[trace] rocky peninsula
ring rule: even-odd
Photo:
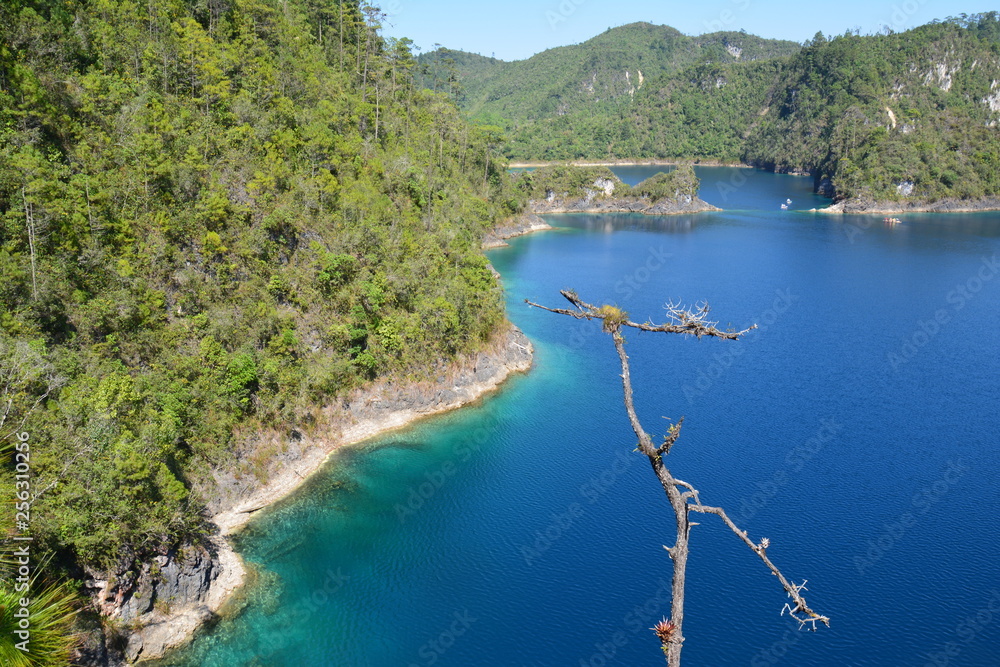
[[[528,211],[532,214],[579,213],[640,213],[650,215],[671,215],[721,210],[698,197],[699,181],[690,165],[681,165],[672,171],[659,173],[632,187],[620,180],[608,167],[592,167],[553,165],[517,175],[519,188],[528,193]]]
[[[505,240],[535,232],[553,228],[533,212],[527,211],[520,215],[510,218],[490,231],[485,237],[482,244],[483,250],[507,246]]]
[[[970,199],[944,198],[932,201],[920,200],[886,200],[880,201],[872,199],[862,198],[845,199],[834,203],[826,208],[813,209],[820,213],[839,214],[901,214],[922,212],[945,213],[974,212],[1000,210],[1000,197],[993,196]]]

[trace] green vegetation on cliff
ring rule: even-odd
[[[582,167],[563,165],[550,165],[517,174],[515,187],[530,200],[541,200],[551,195],[572,198],[587,196],[588,191],[603,194],[603,188],[599,187],[599,183],[613,183],[615,192],[622,192],[629,188],[608,167]]]
[[[237,461],[232,446],[259,424],[309,426],[314,409],[371,378],[430,372],[437,365],[482,344],[503,320],[501,293],[479,248],[484,231],[519,209],[493,131],[464,122],[447,96],[413,85],[415,63],[404,41],[385,41],[377,34],[378,13],[349,1],[265,0],[131,2],[114,0],[11,0],[0,8],[0,367],[27,369],[2,389],[15,407],[8,426],[27,414],[38,397],[51,388],[23,428],[31,433],[35,499],[31,527],[38,543],[61,553],[64,562],[122,574],[136,562],[200,532],[204,500],[193,491],[200,479],[210,488],[212,468],[224,467],[246,476],[261,472],[253,460]]]
[[[737,160],[777,170],[812,173],[821,192],[864,201],[932,201],[946,197],[969,200],[1000,194],[1000,72],[1000,20],[996,11],[933,23],[906,32],[866,36],[849,33],[829,39],[819,33],[802,48],[733,32],[686,38],[670,28],[639,23],[615,29],[580,45],[547,51],[523,62],[493,64],[481,58],[466,84],[462,60],[452,59],[450,77],[462,92],[465,112],[503,128],[508,134],[507,156],[519,160],[670,158]],[[429,68],[441,53],[421,57]]]
[[[426,74],[423,83],[432,88],[454,91],[462,107],[472,118],[504,128],[509,139],[508,154],[514,158],[557,160],[584,157],[635,157],[640,146],[626,121],[633,102],[653,79],[698,64],[709,63],[718,65],[772,58],[797,52],[801,46],[793,42],[765,39],[739,32],[721,32],[695,37],[685,36],[674,28],[646,23],[635,23],[611,29],[581,44],[550,49],[523,61],[506,62],[444,49],[422,55],[417,59]]]
[[[1000,193],[1000,94],[995,85],[1000,76],[1000,25],[996,12],[991,14],[924,26],[904,33],[864,37],[849,35],[828,41],[820,39],[793,58],[779,73],[745,145],[744,160],[781,170],[811,171],[819,181],[830,179],[840,197],[887,200],[910,198],[931,201],[944,197],[968,199]]]
[[[530,200],[540,200],[550,196],[567,198],[608,197],[645,197],[654,202],[663,199],[674,199],[697,196],[700,184],[691,166],[686,165],[653,175],[635,186],[630,186],[619,179],[609,168],[601,166],[586,167],[555,164],[519,173],[514,182],[515,189],[522,193]]]
[[[588,167],[556,164],[517,174],[514,178],[514,188],[526,198],[528,210],[533,213],[582,212],[587,211],[644,213],[654,215],[689,213],[717,209],[698,198],[700,184],[691,165],[684,165],[665,173],[658,173],[633,187],[621,181],[609,168],[600,166]]]
[[[631,188],[632,195],[647,197],[654,202],[664,199],[678,199],[688,197],[697,197],[700,185],[692,167],[688,165],[683,165],[666,173],[660,172],[648,178]]]

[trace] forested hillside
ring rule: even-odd
[[[751,163],[783,170],[812,172],[820,185],[829,181],[841,198],[935,200],[944,197],[967,199],[1000,193],[1000,89],[1000,22],[994,13],[923,26],[904,33],[864,37],[848,35],[830,41],[817,40],[780,70],[745,144],[743,158]]]
[[[791,41],[769,40],[738,32],[720,32],[691,38],[668,26],[636,23],[611,29],[581,44],[550,49],[523,61],[506,62],[442,48],[417,58],[425,74],[421,82],[428,87],[451,91],[469,116],[504,128],[509,141],[508,154],[516,158],[561,159],[632,150],[622,124],[634,99],[638,98],[651,79],[674,73],[694,64],[748,62],[796,53],[801,46]],[[618,122],[616,127],[603,127]]]
[[[1000,41],[995,13],[923,26],[904,33],[870,36],[844,35],[827,41],[820,33],[800,53],[785,59],[722,66],[702,65],[651,83],[647,94],[638,99],[622,122],[621,136],[634,136],[635,154],[737,160],[780,171],[813,174],[820,191],[846,199],[931,201],[945,197],[968,199],[1000,193],[1000,136],[996,127],[1000,110],[995,82],[1000,78]]]
[[[479,248],[483,232],[520,207],[511,193],[495,134],[463,121],[447,96],[414,86],[408,42],[384,41],[377,33],[379,14],[352,1],[272,0],[170,0],[149,3],[113,0],[10,0],[0,5],[0,353],[6,438],[25,415],[34,447],[32,532],[37,544],[59,553],[58,564],[118,574],[203,530],[202,500],[191,488],[215,466],[258,475],[260,461],[236,461],[231,445],[260,424],[309,424],[314,409],[371,378],[425,375],[442,362],[481,346],[503,320],[501,293]],[[4,491],[12,492],[13,474],[3,474]]]
[[[420,59],[427,72],[438,72],[439,88],[454,91],[468,114],[504,128],[508,134],[507,155],[516,160],[675,158],[738,161],[782,171],[813,174],[819,191],[851,200],[929,202],[947,198],[967,201],[1000,193],[1000,21],[995,11],[932,23],[903,33],[862,36],[850,33],[829,39],[819,33],[802,47],[737,33],[719,33],[692,38],[665,27],[636,24],[612,30],[581,45],[549,50],[526,61],[505,63],[455,58],[455,52],[427,54]]]

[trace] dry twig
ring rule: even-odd
[[[629,320],[628,314],[616,307],[608,305],[598,306],[583,301],[575,292],[563,290],[561,294],[573,305],[575,309],[551,308],[526,300],[529,305],[577,319],[600,320],[604,331],[611,334],[621,363],[624,403],[630,423],[639,441],[638,449],[646,455],[657,478],[660,482],[675,514],[677,537],[673,547],[664,547],[673,561],[671,618],[662,620],[654,630],[660,639],[669,667],[679,667],[683,641],[684,595],[686,570],[691,526],[699,524],[690,521],[690,513],[715,514],[759,557],[780,582],[792,601],[783,607],[782,616],[786,611],[803,627],[809,624],[814,631],[819,621],[829,626],[829,618],[818,614],[809,607],[801,593],[806,584],[791,584],[765,553],[771,542],[765,537],[756,545],[744,531],[739,529],[722,508],[703,505],[694,486],[673,476],[663,460],[678,439],[683,422],[683,417],[670,427],[662,445],[655,446],[650,435],[644,430],[635,411],[629,361],[624,346],[623,326],[643,331],[683,334],[700,338],[704,336],[735,340],[757,326],[738,331],[718,329],[717,322],[708,320],[710,310],[707,303],[701,303],[691,310],[673,302],[665,305],[668,321],[659,325],[648,321],[640,323]]]

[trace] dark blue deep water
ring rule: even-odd
[[[809,180],[739,169],[700,169],[703,198],[727,210],[691,216],[551,216],[555,230],[523,237],[489,254],[506,285],[510,318],[536,342],[536,367],[484,402],[365,445],[343,450],[295,496],[260,515],[238,541],[245,558],[260,569],[243,612],[224,619],[168,664],[190,666],[529,666],[663,665],[662,654],[649,627],[668,611],[669,560],[661,545],[673,543],[673,517],[624,417],[615,351],[599,328],[524,306],[523,298],[561,306],[560,288],[574,288],[590,302],[615,302],[638,319],[662,320],[664,303],[708,301],[721,325],[761,325],[738,343],[634,333],[628,337],[638,408],[648,430],[662,434],[670,419],[686,416],[683,434],[667,461],[676,476],[697,486],[705,503],[724,506],[753,539],[770,538],[770,557],[795,581],[808,580],[807,600],[832,620],[832,628],[800,633],[781,612],[787,597],[758,559],[713,516],[694,528],[688,574],[685,665],[748,665],[1000,665],[1000,447],[1000,215],[904,215],[902,225],[886,226],[880,216],[841,217],[807,212],[824,201],[811,194]],[[655,170],[630,169],[622,175],[635,183]]]

